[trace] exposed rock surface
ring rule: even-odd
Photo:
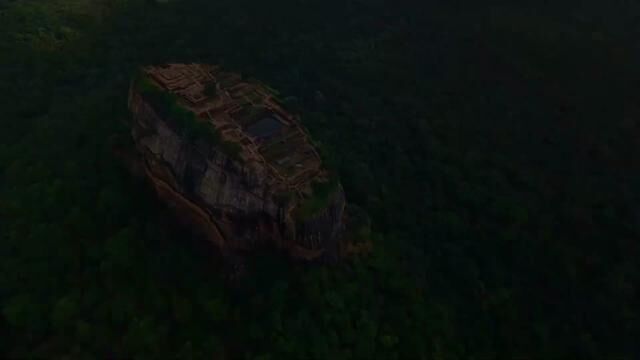
[[[240,81],[236,78],[223,84],[221,78],[228,79],[229,75],[201,65],[172,65],[159,68],[146,68],[143,74],[158,90],[175,94],[176,105],[192,113],[195,120],[210,124],[220,139],[213,142],[190,136],[167,111],[161,110],[137,84],[133,84],[130,92],[129,105],[132,115],[132,134],[138,158],[146,175],[163,201],[173,208],[178,218],[206,237],[224,252],[236,253],[264,247],[276,247],[287,250],[294,257],[308,260],[319,259],[336,259],[340,254],[345,202],[342,186],[321,166],[320,158],[296,118],[284,111],[260,85]],[[277,131],[265,131],[265,115],[277,122]],[[243,101],[248,90],[265,96],[256,100]],[[245,115],[248,109],[260,109],[261,114],[247,120]],[[234,142],[239,145],[239,151],[231,152],[222,145]],[[201,96],[210,87],[215,87],[215,95],[211,97]],[[320,194],[313,188],[318,183],[329,189]],[[172,80],[183,79],[178,87],[164,78]]]

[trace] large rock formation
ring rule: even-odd
[[[216,66],[171,64],[166,66],[144,68],[130,88],[129,105],[132,115],[132,134],[138,156],[146,175],[163,201],[173,208],[177,216],[226,252],[236,253],[263,247],[274,246],[287,250],[292,256],[309,260],[323,258],[334,259],[339,255],[345,205],[343,190],[338,180],[322,166],[321,158],[297,119],[282,108],[274,90],[256,81],[243,81],[239,75],[223,72]]]

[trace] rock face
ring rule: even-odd
[[[223,252],[236,253],[267,247],[276,247],[286,250],[294,257],[308,260],[321,259],[335,259],[339,256],[345,204],[342,187],[335,177],[323,167],[321,159],[297,118],[285,111],[278,101],[275,91],[255,81],[242,81],[238,75],[223,72],[216,66],[171,64],[159,67],[146,67],[132,85],[129,96],[129,105],[132,116],[132,134],[138,159],[147,177],[161,199],[173,209],[177,217],[220,248]]]

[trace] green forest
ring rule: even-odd
[[[640,3],[629,1],[491,1],[283,0],[0,0],[0,357],[12,359],[411,359],[635,359],[640,351],[639,271],[640,245],[640,55]],[[296,111],[339,175],[348,201],[366,210],[372,222],[373,253],[330,265],[304,265],[272,252],[249,257],[247,275],[232,285],[223,278],[224,265],[216,251],[178,224],[145,183],[131,176],[114,150],[128,135],[127,90],[141,65],[169,63],[213,63],[260,80],[279,91],[289,108]]]

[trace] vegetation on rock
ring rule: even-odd
[[[233,142],[222,140],[219,131],[206,121],[197,118],[195,114],[179,104],[178,100],[176,96],[161,89],[156,86],[149,80],[143,76],[139,76],[135,81],[135,87],[145,101],[151,105],[160,117],[168,121],[178,128],[183,136],[193,142],[200,140],[215,146],[225,154],[237,161],[241,160],[240,154],[241,150],[241,146]]]
[[[312,183],[312,191],[310,196],[302,201],[295,210],[295,214],[296,219],[301,220],[309,219],[322,210],[327,208],[339,188],[339,182],[337,177],[334,176],[327,181],[316,181]]]

